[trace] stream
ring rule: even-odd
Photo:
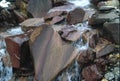
[[[10,79],[14,76],[13,75],[12,67],[7,65],[4,65],[3,58],[9,55],[6,50],[5,41],[4,42],[4,37],[9,36],[20,34],[25,33],[21,30],[21,26],[20,28],[19,26],[14,28],[8,29],[4,32],[2,32],[0,31],[1,32],[0,35],[0,81],[7,81],[12,80]],[[80,81],[80,77],[81,79],[79,72],[80,74],[80,70],[79,66],[80,67],[78,63],[77,63],[75,60],[73,64],[72,62],[72,65],[68,68],[53,81],[60,81],[64,80],[65,75],[67,77],[67,81]],[[75,4],[75,5],[80,7],[89,8],[90,3],[89,0],[69,0],[69,2]],[[82,43],[84,42],[82,38],[80,38],[79,41],[75,42],[73,42],[73,46],[77,47],[80,52],[81,48],[82,50],[87,48],[88,46],[89,45]],[[4,0],[0,2],[0,5],[4,7],[8,7],[8,4],[11,4],[8,2],[5,1],[7,0]],[[81,26],[78,24],[79,25],[75,25],[79,30],[79,27],[85,27],[84,26],[81,22],[82,25]]]
[[[1,31],[0,29],[0,81],[23,81],[21,80],[10,80],[14,77],[13,70],[11,64],[9,55],[6,49],[6,45],[4,39],[5,37],[10,36],[21,34],[23,34],[24,33],[21,28],[20,26],[16,26],[18,27],[13,27],[4,31]],[[81,78],[81,67],[77,62],[75,59],[74,62],[68,67],[59,74],[54,80],[55,81],[79,81],[83,80]],[[93,9],[93,10],[95,9],[91,7],[91,4],[89,0],[69,0],[67,1],[76,5],[76,7],[83,7],[81,8],[89,10]],[[77,48],[78,52],[82,51],[80,50],[85,50],[89,48],[88,42],[85,42],[81,36],[78,41],[70,43],[76,48]],[[84,21],[86,22],[75,24],[77,25],[72,25],[79,30],[83,31],[86,30],[91,30],[91,29],[88,25],[88,21]],[[8,4],[11,4],[8,2],[5,1],[7,0],[3,0],[0,2],[0,6],[4,7],[8,7]],[[31,79],[29,80],[23,80],[26,81],[31,81]],[[7,57],[10,60],[6,60]],[[28,78],[30,78],[29,76]]]

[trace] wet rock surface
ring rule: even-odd
[[[41,32],[31,44],[31,49],[34,60],[35,68],[35,79],[39,81],[43,81],[42,80],[46,81],[51,80],[49,81],[53,80],[60,71],[68,66],[75,58],[77,54],[76,53],[75,51],[74,53],[74,48],[70,45],[62,45],[62,41],[59,35],[59,34],[56,33],[53,29],[49,27],[45,27]],[[41,38],[41,37],[45,37],[44,40],[42,39]],[[41,41],[39,40],[40,38],[41,40]],[[58,51],[59,49],[59,53]],[[48,72],[49,70],[49,74]],[[34,31],[33,32],[34,34]],[[41,64],[38,64],[39,63]],[[57,67],[54,67],[55,66]]]
[[[81,23],[83,20],[85,13],[85,11],[83,9],[79,8],[75,8],[75,9],[69,12],[67,16],[67,24],[71,24],[69,25],[74,24]]]
[[[10,0],[11,3],[9,8],[0,7],[0,21],[0,61],[0,81],[35,81],[33,80],[40,81],[119,81],[120,77],[119,76],[120,73],[119,68],[119,61],[120,57],[119,52],[119,38],[118,40],[119,34],[119,17],[118,0],[90,0],[95,4],[91,4],[88,0],[71,0],[67,2],[65,1],[58,1],[60,0],[54,1],[55,0],[50,1],[46,0],[47,1],[39,1],[36,3],[37,0],[33,2],[32,0]],[[19,26],[15,28],[9,29],[6,27],[12,27],[19,24],[23,27]],[[27,20],[25,19],[29,17],[33,17],[31,15],[32,13],[34,17],[36,16],[37,18],[30,18]],[[30,13],[26,9],[28,2],[30,4],[28,5]],[[30,9],[34,5],[36,5],[37,9]],[[45,3],[50,5],[50,7],[43,7],[47,5],[41,3]],[[17,63],[17,67],[12,64]],[[42,5],[38,6],[40,2]],[[44,13],[38,13],[42,11]],[[37,16],[42,17],[41,19]],[[15,60],[17,58],[18,62]],[[19,69],[17,68],[19,64]],[[16,14],[13,12],[16,11]],[[26,20],[21,23],[20,22]],[[12,58],[16,58],[14,60]],[[19,57],[17,55],[18,53]]]

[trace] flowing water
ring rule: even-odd
[[[79,64],[78,64],[76,60],[74,60],[74,62],[65,70],[60,74],[59,73],[58,77],[55,77],[57,78],[53,81],[81,81],[81,73],[80,75],[81,71],[81,68]],[[79,53],[81,50],[87,50],[85,49],[89,48],[88,42],[85,42],[81,36],[78,41],[72,43],[73,46],[75,46]],[[90,8],[90,4],[89,0],[69,0],[69,2],[74,4],[75,5],[77,6],[75,7],[81,7],[85,9],[92,9]],[[91,30],[88,26],[87,20],[86,22],[80,23],[72,26],[76,27],[78,30],[81,30],[81,35],[84,31],[85,30]]]

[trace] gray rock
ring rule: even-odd
[[[120,33],[120,22],[119,24],[120,21],[118,17],[117,19],[113,20],[114,21],[104,23],[104,27],[109,31],[113,38],[116,44],[120,44],[119,31]]]
[[[41,17],[45,16],[48,11],[48,10],[52,8],[52,5],[51,0],[30,0],[28,4],[28,11],[35,17]]]
[[[114,78],[114,74],[111,72],[107,72],[109,73],[106,73],[104,77],[108,80],[112,80]]]
[[[89,25],[102,25],[106,22],[113,20],[116,18],[119,18],[119,16],[116,12],[112,11],[108,13],[97,13],[93,14],[91,18],[89,20]]]

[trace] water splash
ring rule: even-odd
[[[7,6],[11,3],[6,1],[7,0],[3,0],[0,2],[0,6],[5,7],[9,7]]]
[[[12,77],[13,72],[12,71],[12,67],[10,66],[5,66],[2,59],[3,59],[3,57],[7,55],[6,50],[7,49],[0,49],[0,81],[9,81]]]
[[[67,2],[73,3],[75,6],[80,7],[85,7],[90,5],[90,1],[88,0],[70,0]]]
[[[10,35],[14,35],[23,34],[24,33],[21,28],[22,27],[14,27],[16,28],[9,29],[5,32],[9,33]]]
[[[80,70],[81,70],[79,65],[76,60],[64,71],[63,72],[63,73],[58,76],[54,81],[80,81],[81,76],[80,75]]]

